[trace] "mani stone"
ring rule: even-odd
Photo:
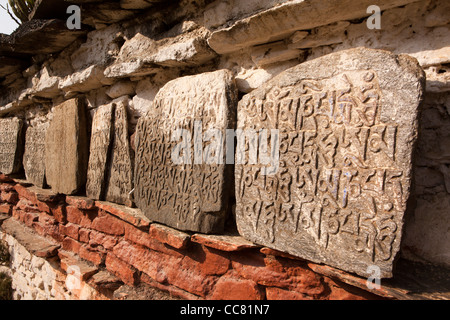
[[[5,118],[0,120],[0,172],[4,174],[11,174],[18,173],[22,167],[23,143],[22,139],[23,135],[23,120],[16,118]]]
[[[127,112],[128,98],[127,95],[125,99],[121,98],[114,100],[113,104],[115,104],[114,123],[111,158],[109,162],[108,171],[105,200],[108,201],[131,206],[131,193],[133,189],[133,172],[134,164],[131,147],[129,139],[128,126],[128,119]]]
[[[85,103],[76,97],[75,99],[68,100],[54,108],[53,117],[47,130],[45,142],[45,167],[47,183],[55,192],[71,195],[77,193],[85,185],[88,159],[88,145]]]
[[[135,144],[136,148],[135,171],[135,203],[150,220],[156,221],[178,229],[205,233],[222,232],[226,216],[232,176],[228,166],[224,162],[224,145],[223,140],[226,128],[235,128],[235,112],[237,101],[237,90],[231,73],[225,70],[213,72],[180,78],[167,83],[158,93],[149,112],[138,121]]]
[[[106,181],[106,166],[107,166],[113,128],[112,123],[115,105],[111,104],[107,104],[99,107],[95,113],[92,122],[92,126],[90,146],[90,152],[87,175],[86,192],[87,197],[98,200],[103,200],[104,198]]]
[[[424,89],[424,74],[416,60],[406,55],[395,55],[386,51],[358,48],[331,54],[306,62],[283,72],[260,88],[243,97],[238,106],[238,129],[254,129],[257,133],[261,129],[277,129],[279,135],[271,134],[271,150],[279,151],[278,163],[270,163],[273,170],[262,170],[269,165],[251,164],[246,159],[235,166],[236,186],[236,216],[238,229],[241,235],[251,241],[318,263],[324,263],[365,277],[372,276],[379,278],[392,277],[393,264],[400,247],[404,216],[411,185],[411,159],[418,128],[418,109]]]
[[[87,196],[94,199],[108,201],[131,206],[131,201],[130,197],[133,187],[133,161],[129,139],[127,113],[128,97],[126,97],[116,99],[110,104],[99,107],[95,114],[93,119],[87,180],[86,191]]]
[[[35,185],[43,189],[45,182],[45,139],[46,131],[48,127],[49,123],[41,123],[27,129],[26,133],[25,144],[25,149],[23,159],[23,164],[25,172],[26,180]]]

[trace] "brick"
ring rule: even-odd
[[[245,239],[240,236],[228,235],[214,235],[198,234],[194,234],[191,239],[194,242],[200,243],[206,246],[223,251],[231,252],[234,251],[238,251],[251,248],[255,248],[259,247],[259,246]]]
[[[6,175],[2,173],[0,173],[0,183],[7,183],[14,182],[14,180]]]
[[[1,200],[8,203],[13,204],[15,205],[18,201],[19,200],[19,196],[17,192],[13,191],[15,192],[6,192],[8,193],[2,192],[1,195]]]
[[[248,252],[244,255],[235,255],[232,261],[232,266],[238,273],[242,277],[248,279],[252,279],[261,285],[277,287],[289,289],[301,293],[311,296],[319,296],[324,292],[325,288],[323,284],[322,277],[314,272],[307,266],[305,262],[288,259],[280,257],[269,256],[265,257],[259,253]]]
[[[183,249],[187,247],[190,241],[190,237],[189,234],[179,231],[169,227],[154,223],[150,225],[149,233],[151,237],[156,239],[159,241],[177,249]]]
[[[12,205],[5,203],[1,204],[0,205],[0,213],[10,215],[12,214]]]
[[[18,220],[26,225],[26,226],[31,227],[33,223],[34,222],[38,221],[39,217],[39,213],[35,212],[28,212],[18,209],[15,208],[14,207],[12,216],[17,220]]]
[[[141,273],[140,278],[140,282],[147,284],[150,286],[169,293],[170,295],[171,296],[183,299],[184,300],[198,300],[202,299],[202,298],[198,296],[181,289],[171,285],[165,284],[160,283],[150,277],[146,274],[145,273]]]
[[[72,223],[68,223],[65,225],[60,225],[60,231],[62,234],[67,236],[75,240],[79,240],[79,235],[80,227],[77,225]]]
[[[73,206],[68,206],[67,205],[66,210],[67,221],[70,222],[80,225],[82,227],[86,228],[90,228],[92,224],[92,222],[96,219],[97,215],[97,211],[93,210],[85,210],[79,209]]]
[[[231,271],[220,278],[217,282],[212,292],[208,298],[212,300],[261,300],[265,298],[265,293],[263,289],[254,281],[249,279],[244,279],[239,277],[236,272]]]
[[[52,214],[50,206],[46,203],[38,200],[36,202],[37,209],[41,212],[45,212],[49,214]]]
[[[6,192],[4,193],[11,192],[16,192],[14,188],[14,185],[12,184],[7,183],[3,183],[1,184],[0,185],[0,192]]]
[[[24,198],[19,200],[16,205],[17,208],[25,212],[38,212],[38,208],[30,201]]]
[[[81,246],[78,253],[81,258],[91,262],[96,266],[101,265],[104,261],[105,255],[97,251],[92,250],[86,245],[81,245]]]
[[[36,186],[30,186],[31,187],[28,187],[29,192],[30,192],[34,193],[37,200],[43,202],[49,203],[53,203],[58,202],[64,199],[65,195],[54,192],[52,189],[43,189]]]
[[[66,209],[65,205],[61,204],[48,204],[51,210],[51,213],[56,220],[60,223],[64,224],[67,223],[67,216]]]
[[[60,233],[59,223],[51,216],[44,212],[40,212],[38,222],[34,222],[32,226],[38,233],[39,234],[43,236],[48,236],[61,243],[64,239],[64,235]]]
[[[80,225],[82,218],[83,220],[84,214],[80,209],[79,209],[75,207],[71,206],[66,206],[67,221],[73,223]]]
[[[23,212],[23,221],[26,226],[31,227],[33,223],[39,220],[39,213],[35,212]]]
[[[93,277],[89,280],[89,284],[95,287],[97,291],[103,292],[106,290],[110,292],[112,291],[112,292],[118,289],[123,283],[118,277],[109,272],[105,270],[101,270],[92,276]]]
[[[16,184],[14,187],[14,188],[19,195],[19,198],[24,198],[32,202],[32,203],[36,203],[37,200],[36,195],[35,193],[30,190],[26,187],[20,184]]]
[[[231,262],[229,258],[227,253],[211,248],[204,246],[199,245],[194,248],[192,246],[184,258],[183,262],[187,265],[189,265],[191,269],[205,275],[223,275],[229,270],[231,266]]]
[[[91,199],[85,197],[71,196],[66,196],[66,197],[65,201],[70,205],[75,207],[79,209],[90,210],[95,209],[95,201]]]
[[[266,290],[266,299],[269,300],[313,300],[313,297],[304,294],[286,289],[284,289],[276,287],[267,287]]]
[[[117,257],[131,265],[140,271],[146,273],[149,277],[158,282],[172,285],[198,296],[205,297],[209,293],[217,278],[217,276],[206,275],[202,273],[196,260],[191,258],[187,258],[183,255],[172,255],[148,249],[140,245],[131,243],[127,241],[121,241],[114,247],[113,252]],[[201,256],[196,258],[201,259]]]
[[[107,250],[112,250],[113,248],[117,243],[117,238],[113,236],[105,234],[104,233],[93,230],[91,230],[89,236],[89,245],[92,247],[100,246],[100,245]]]
[[[98,217],[95,218],[92,223],[92,229],[103,232],[107,234],[114,235],[124,235],[125,232],[124,223],[123,221],[101,210],[100,211]]]
[[[106,269],[111,272],[119,278],[126,284],[132,286],[136,285],[138,283],[139,275],[136,269],[127,263],[121,260],[112,253],[108,252],[106,256],[106,262],[105,260]]]
[[[91,230],[84,228],[80,228],[79,233],[79,241],[81,242],[88,243],[90,239],[89,240]]]
[[[135,209],[120,205],[108,202],[102,201],[96,201],[95,204],[98,208],[111,214],[131,224],[140,229],[147,230],[150,225],[150,221],[139,209]]]
[[[178,254],[166,247],[163,243],[153,238],[149,233],[142,231],[134,226],[133,225],[125,224],[125,233],[124,238],[129,241],[146,247],[160,252]]]
[[[64,250],[72,252],[78,254],[82,245],[83,244],[69,237],[65,237],[63,241],[62,242],[62,247]]]

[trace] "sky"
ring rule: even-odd
[[[11,18],[5,10],[3,10],[0,6],[0,33],[11,34],[18,26]],[[8,0],[0,0],[0,4],[2,4],[6,9],[6,5],[8,2]]]

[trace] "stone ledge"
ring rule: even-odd
[[[138,209],[130,208],[125,206],[103,201],[95,201],[95,206],[131,224],[140,229],[149,229],[151,221]]]
[[[179,249],[185,249],[188,245],[191,239],[190,235],[186,233],[160,224],[152,223],[150,227],[149,233],[151,237],[174,248]]]
[[[236,235],[214,235],[198,234],[194,234],[191,238],[192,241],[202,244],[208,247],[227,252],[239,251],[241,250],[253,248],[259,248],[260,246],[253,243],[247,240],[240,236]]]
[[[13,237],[32,254],[38,257],[49,258],[57,255],[58,249],[61,247],[51,242],[47,239],[40,236],[33,231],[14,219],[11,218],[4,221],[1,226],[0,230],[12,236]]]
[[[357,19],[369,16],[367,9],[374,2],[365,0],[356,2],[350,0],[342,1],[338,3],[334,1],[310,1],[296,0],[264,11],[244,19],[239,20],[229,27],[214,31],[208,41],[210,47],[219,54],[226,54],[237,51],[241,49],[255,45],[272,42],[283,39],[298,30],[306,30],[340,21]],[[392,1],[380,1],[376,4],[383,10],[407,4],[418,0],[396,0]]]

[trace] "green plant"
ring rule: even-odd
[[[13,298],[12,280],[10,276],[9,276],[5,273],[1,272],[3,273],[0,273],[0,300],[12,300]]]

